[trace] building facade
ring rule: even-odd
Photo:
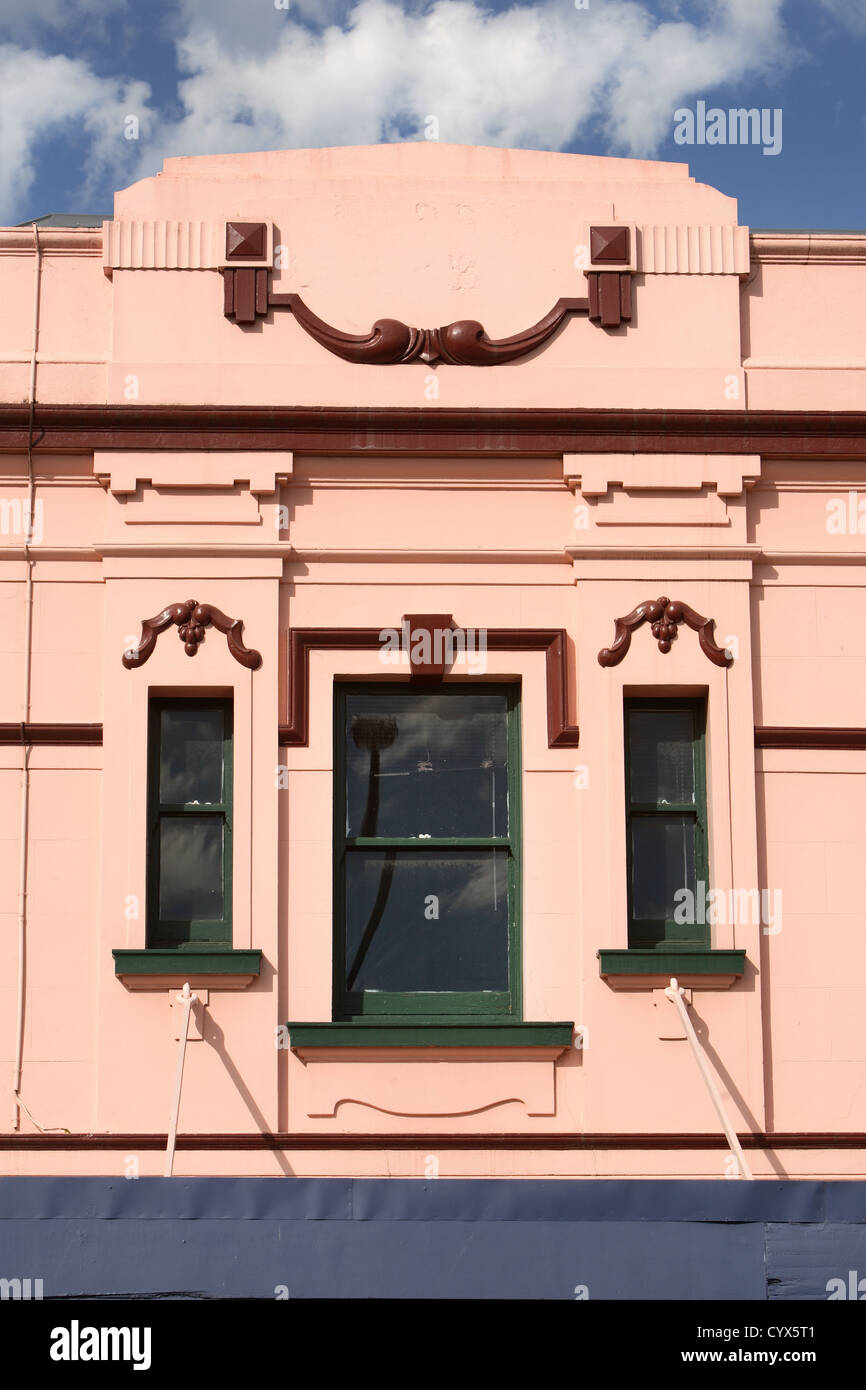
[[[676,1267],[687,1239],[710,1251],[689,1296],[767,1295],[766,1232],[781,1231],[775,1287],[811,1292],[865,1251],[859,1201],[866,1157],[865,914],[858,892],[866,791],[864,564],[866,236],[748,231],[732,198],[692,180],[685,165],[426,144],[169,159],[162,173],[120,192],[104,226],[0,229],[0,358],[2,953],[0,1052],[7,1081],[0,1151],[7,1213],[43,1214],[47,1193],[83,1221],[211,1211],[276,1228],[320,1209],[334,1243],[307,1252],[299,1290],[325,1292],[340,1251],[342,1292],[359,1291],[401,1220],[440,1233],[467,1219],[492,1232],[465,1287],[570,1297],[572,1285],[635,1295],[661,1222]],[[161,1182],[188,983],[192,993],[171,1197]],[[795,1213],[828,1235],[808,1279],[790,1241]],[[221,1291],[261,1293],[262,1239]],[[549,1251],[554,1215],[556,1258],[496,1275],[523,1240]],[[743,1151],[732,1151],[699,1064],[701,1058]],[[366,1222],[355,1288],[346,1252]],[[73,1261],[56,1277],[65,1292],[85,1277]],[[144,1288],[172,1278],[154,1256]],[[206,1287],[204,1244],[188,1287]],[[433,1264],[415,1289],[442,1293]]]

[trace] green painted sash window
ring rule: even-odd
[[[193,946],[199,943],[231,945],[232,702],[214,699],[156,699],[151,701],[149,725],[147,947]]]
[[[635,699],[625,702],[625,725],[629,946],[665,948],[685,944],[710,947],[705,911],[708,871],[705,754],[705,702],[683,699],[656,700]]]
[[[335,694],[335,1019],[344,1021],[373,1015],[412,1016],[415,1021],[440,1021],[447,1016],[520,1018],[519,709],[517,688],[501,685],[444,686],[433,690],[380,685],[338,685]]]

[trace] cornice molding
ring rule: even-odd
[[[635,269],[644,274],[721,273],[743,274],[746,243],[753,263],[795,262],[811,264],[866,263],[866,235],[840,232],[750,232],[744,226],[640,225]],[[227,263],[224,251],[224,221],[118,219],[104,222],[102,228],[38,228],[42,252],[68,251],[103,256],[106,273],[110,275],[114,269],[167,269],[216,270]],[[31,228],[0,228],[0,253],[32,254],[34,240]]]
[[[733,224],[684,223],[639,225],[624,223],[611,226],[583,226],[580,237],[594,249],[590,270],[618,269],[647,274],[747,274],[749,263],[749,228]],[[268,271],[273,265],[272,223],[227,223],[223,220],[121,218],[105,221],[101,231],[96,233],[104,247],[104,270],[109,277],[115,269],[215,270],[239,264],[236,253],[228,254],[226,231],[231,228],[264,226],[269,238],[258,254],[241,257],[240,265]],[[619,233],[615,254],[610,254],[610,233]]]
[[[650,491],[672,493],[697,492],[712,486],[719,497],[736,498],[752,488],[761,475],[761,456],[709,454],[694,455],[678,454],[671,455],[655,454],[650,457],[632,452],[620,455],[609,452],[597,455],[585,451],[563,457],[563,478],[570,490],[579,491],[583,497],[605,497],[616,487],[632,492]]]
[[[299,563],[401,563],[422,564],[426,563],[479,564],[554,564],[565,565],[569,563],[570,556],[562,549],[535,550],[485,549],[419,549],[407,547],[406,549],[351,549],[303,548],[292,551],[291,559]]]
[[[39,246],[42,254],[73,253],[80,255],[101,256],[103,248],[103,234],[102,229],[38,226]],[[35,242],[32,226],[20,228],[0,228],[0,254],[12,254],[33,255]]]
[[[237,558],[292,559],[295,553],[289,542],[252,542],[236,541],[224,542],[214,541],[194,542],[180,538],[177,542],[167,541],[139,542],[131,541],[95,541],[91,549],[95,558]],[[33,558],[36,547],[30,547]]]
[[[253,495],[269,496],[278,491],[281,484],[291,479],[293,468],[292,452],[200,451],[188,451],[180,458],[170,455],[164,450],[131,452],[94,451],[94,474],[115,495],[133,495],[143,482],[154,488],[172,489],[200,487],[231,489],[245,482]]]
[[[840,264],[866,264],[866,234],[830,232],[799,233],[778,231],[778,232],[752,233],[750,239],[750,255],[753,263]]]
[[[648,560],[671,561],[699,561],[726,562],[749,561],[759,564],[764,558],[764,553],[757,544],[679,545],[646,541],[642,539],[631,545],[619,544],[591,544],[565,547],[565,553],[572,562],[591,560],[618,560],[640,562]]]
[[[36,405],[34,452],[81,452],[95,449],[288,450],[312,455],[364,450],[365,455],[463,456],[467,450],[492,456],[553,457],[566,453],[661,453],[761,455],[765,458],[866,459],[866,411],[746,411],[456,408],[203,406],[139,405]],[[26,452],[30,410],[23,404],[0,405],[0,452]]]

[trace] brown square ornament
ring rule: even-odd
[[[267,223],[233,222],[226,222],[226,261],[238,261],[265,260],[267,256]]]
[[[628,226],[590,226],[590,257],[592,264],[617,265],[628,265],[630,258],[630,230]]]

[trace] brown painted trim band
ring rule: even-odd
[[[467,450],[506,455],[552,456],[565,452],[664,452],[761,454],[766,457],[866,459],[866,412],[687,411],[567,409],[372,408],[212,406],[135,406],[38,405],[33,445],[44,452],[123,448],[285,450],[312,454],[360,450],[384,454],[463,455]],[[28,411],[25,405],[0,406],[0,451],[22,452],[28,444]]]
[[[293,628],[289,630],[285,690],[280,701],[286,720],[279,725],[279,743],[283,746],[307,746],[309,741],[309,655],[312,650],[381,650],[383,629],[321,628]],[[567,634],[562,629],[485,629],[486,650],[499,652],[544,651],[546,658],[548,741],[549,747],[578,747],[579,727],[568,723],[568,700]],[[284,668],[281,660],[281,676]]]
[[[866,728],[774,726],[756,726],[754,733],[755,748],[826,749],[851,750],[866,749]]]
[[[755,726],[754,743],[757,748],[866,750],[866,728],[777,726]],[[99,723],[0,723],[0,746],[29,744],[33,746],[101,746],[103,742],[103,725]],[[548,647],[548,665],[565,667],[565,648]],[[560,693],[564,687],[564,670],[553,672],[553,690]],[[282,723],[279,727],[280,744],[288,742],[288,726]],[[554,709],[555,724],[560,727],[565,725],[559,704]]]
[[[729,1146],[723,1133],[490,1133],[298,1134],[286,1132],[251,1133],[208,1133],[177,1135],[176,1148],[191,1151],[240,1151],[273,1150],[315,1151],[454,1150],[583,1151],[602,1150],[663,1150],[725,1151]],[[167,1137],[165,1133],[53,1134],[7,1134],[0,1135],[0,1150],[62,1151],[77,1150],[104,1151],[165,1150]],[[739,1133],[741,1147],[756,1150],[849,1150],[866,1149],[866,1132],[771,1132]]]
[[[0,727],[0,745],[66,746],[89,745],[103,745],[103,727],[101,723],[2,723]]]

